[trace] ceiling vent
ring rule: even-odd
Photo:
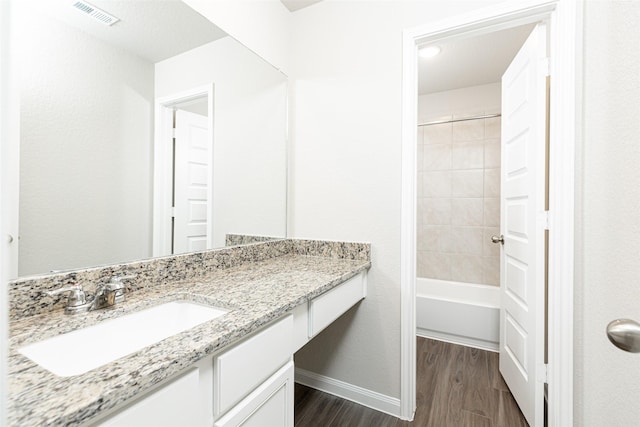
[[[110,26],[114,24],[120,20],[120,19],[86,2],[82,1],[78,1],[72,6],[81,12],[91,17],[97,21],[105,25]]]

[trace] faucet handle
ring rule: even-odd
[[[128,275],[122,276],[116,275],[112,276],[109,282],[106,286],[111,289],[119,289],[124,288],[124,285],[121,280],[134,278],[138,275],[134,274],[130,274],[132,275]]]
[[[122,276],[116,275],[112,276],[109,282],[104,286],[104,290],[108,291],[107,300],[109,305],[112,305],[116,303],[123,302],[125,298],[125,286],[122,280],[127,279],[133,278],[137,276],[136,274]]]
[[[55,296],[62,293],[69,292],[67,307],[75,307],[80,306],[86,304],[86,296],[83,290],[81,285],[77,284],[67,286],[51,291],[45,291],[44,293],[49,296]]]

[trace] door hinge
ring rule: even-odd
[[[171,137],[175,139],[176,137],[176,128],[172,128],[171,133]]]
[[[175,216],[175,211],[176,211],[175,207],[171,207],[170,210],[170,216],[173,218],[175,218],[176,214]]]
[[[540,375],[541,375],[540,379],[544,384],[548,384],[549,378],[549,365],[547,364],[543,364],[540,371]]]

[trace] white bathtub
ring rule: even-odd
[[[416,289],[416,313],[417,335],[463,345],[494,351],[498,351],[499,335],[499,318],[500,296],[499,287],[422,278],[417,278]]]

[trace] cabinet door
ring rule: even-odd
[[[120,410],[115,414],[104,420],[95,424],[96,426],[109,427],[124,427],[145,426],[164,427],[187,426],[193,427],[206,425],[203,419],[203,413],[200,407],[199,386],[199,370],[195,368],[185,374]]]
[[[294,362],[289,362],[233,408],[223,417],[215,423],[213,427],[294,427]]]

